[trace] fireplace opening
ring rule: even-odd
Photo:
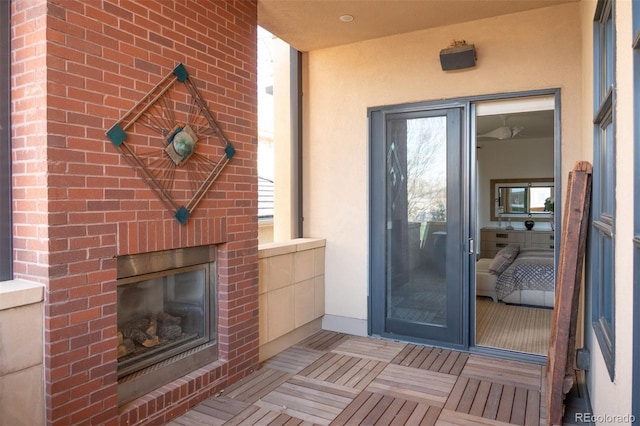
[[[118,258],[117,304],[118,329],[117,368],[119,404],[125,403],[217,359],[216,332],[215,247],[203,246],[199,247],[123,256]]]

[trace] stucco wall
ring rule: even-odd
[[[344,46],[305,53],[304,98],[305,123],[304,136],[304,236],[326,238],[326,314],[362,320],[367,319],[368,255],[368,149],[367,107],[438,99],[539,89],[560,88],[562,92],[562,167],[564,175],[582,155],[581,101],[581,44],[579,3],[528,12],[368,41]],[[478,65],[472,70],[445,73],[440,69],[439,52],[455,40],[464,39],[477,47]]]

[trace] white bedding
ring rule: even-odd
[[[501,301],[507,303],[549,307],[553,307],[555,302],[554,254],[554,250],[544,249],[522,249],[512,264],[499,275],[490,272],[489,267],[493,259],[480,259],[476,264],[476,295],[491,297],[494,302]]]

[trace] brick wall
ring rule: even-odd
[[[48,424],[109,424],[164,423],[254,367],[258,361],[257,232],[257,139],[256,44],[257,0],[178,0],[136,1],[14,0],[12,4],[12,121],[15,276],[46,284],[44,327],[46,416]],[[200,370],[126,406],[117,407],[116,358],[116,255],[219,243],[218,280],[220,318],[218,330],[221,366]],[[176,66],[183,62],[237,153],[184,226],[179,224],[154,196],[103,133]]]

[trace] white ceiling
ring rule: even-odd
[[[522,128],[512,140],[535,139],[540,140],[544,139],[548,140],[553,138],[555,129],[554,120],[554,110],[544,110],[542,111],[533,111],[514,113],[491,115],[477,117],[476,124],[476,132],[478,136],[478,143],[485,142],[498,142],[499,139],[479,136],[489,133],[497,128],[504,126],[512,128]]]
[[[300,51],[304,52],[398,34],[520,12],[537,8],[548,7],[581,0],[258,0],[258,21],[259,25]],[[339,17],[346,14],[353,16],[353,21],[348,23],[342,22]]]

